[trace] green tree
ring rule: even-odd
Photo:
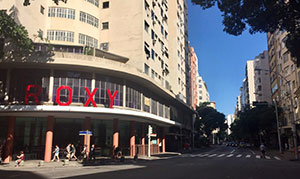
[[[235,35],[240,35],[243,31],[247,29],[248,24],[250,34],[253,34],[257,32],[269,32],[273,33],[278,29],[282,31],[288,31],[288,37],[286,43],[288,49],[291,53],[291,55],[297,59],[297,65],[300,66],[300,1],[298,0],[230,0],[192,0],[193,3],[202,7],[202,9],[206,9],[212,7],[217,4],[218,7],[222,13],[223,19],[224,31],[230,34]]]
[[[220,137],[224,137],[224,134],[227,128],[227,124],[225,122],[225,115],[219,112],[213,108],[206,105],[210,104],[208,103],[201,103],[197,108],[198,117],[196,118],[195,125],[195,130],[199,132],[201,134],[203,134],[208,137],[210,136],[213,130],[218,129],[219,129],[219,133],[218,136]]]
[[[274,107],[266,106],[256,106],[256,107],[245,111],[240,113],[237,118],[232,124],[230,128],[232,132],[231,136],[236,140],[241,141],[253,143],[257,145],[262,141],[263,141],[268,145],[276,145],[271,141],[276,141],[276,119]]]

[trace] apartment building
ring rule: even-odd
[[[280,122],[280,126],[283,132],[281,135],[283,142],[284,143],[288,144],[289,148],[293,148],[293,131],[293,127],[298,126],[299,126],[300,122],[299,112],[299,102],[297,98],[296,92],[299,86],[299,78],[296,65],[285,45],[285,42],[287,38],[287,32],[284,32],[277,30],[274,34],[268,33],[268,49],[270,72],[271,89],[272,93],[272,99],[277,102],[279,107],[283,108],[283,114],[279,117]],[[298,128],[297,133],[299,137],[300,132]]]
[[[111,155],[116,147],[121,147],[125,155],[135,155],[138,150],[140,156],[147,154],[147,146],[151,147],[151,153],[156,153],[179,149],[183,142],[190,140],[192,123],[193,110],[185,103],[186,93],[186,73],[188,48],[185,48],[187,39],[187,10],[186,1],[148,0],[133,0],[129,1],[113,0],[100,1],[96,0],[78,0],[57,5],[51,0],[31,1],[30,6],[23,6],[23,1],[8,0],[0,2],[0,9],[4,9],[13,16],[16,22],[24,26],[28,30],[29,36],[34,42],[37,54],[24,59],[15,59],[8,61],[1,59],[0,64],[0,82],[5,87],[1,90],[4,95],[0,99],[0,138],[5,138],[6,142],[4,158],[6,163],[21,150],[26,150],[26,159],[44,159],[47,163],[51,159],[52,145],[56,144],[63,148],[69,143],[80,145],[93,143],[102,148],[101,155]],[[148,145],[146,134],[151,127],[155,136]],[[84,138],[77,134],[85,130],[92,131],[92,136]],[[36,36],[47,38],[51,45]],[[181,21],[178,35],[177,24],[172,23]],[[181,53],[175,58],[174,55],[177,50]],[[52,48],[53,53],[45,55]],[[170,29],[177,30],[172,33]],[[176,64],[181,64],[179,69]]]
[[[271,97],[271,91],[269,77],[269,69],[268,56],[267,51],[264,51],[264,52],[260,54],[252,60],[247,61],[246,69],[245,70],[245,74],[246,78],[243,80],[242,95],[244,104],[241,106],[253,108],[257,102],[266,102],[269,104],[273,103],[272,102]]]
[[[189,64],[190,68],[189,77],[190,81],[189,83],[190,99],[190,103],[193,109],[195,110],[197,105],[199,105],[198,99],[199,101],[199,99],[197,95],[198,90],[197,89],[197,77],[199,73],[198,72],[198,59],[193,47],[190,47],[190,55]]]
[[[210,102],[210,98],[207,86],[205,82],[199,74],[197,77],[197,90],[198,88],[197,94],[197,98],[199,102],[198,105],[199,103]]]

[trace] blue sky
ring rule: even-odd
[[[240,36],[233,36],[223,32],[223,28],[221,12],[215,7],[203,11],[199,6],[193,4],[188,0],[189,16],[189,37],[190,43],[195,49],[198,59],[198,69],[200,74],[206,83],[210,94],[210,100],[216,102],[216,109],[226,115],[233,113],[236,102],[236,98],[239,94],[239,89],[245,76],[245,69],[246,61],[252,59],[260,53],[267,49],[267,39],[266,34],[258,34],[250,35],[247,30]]]

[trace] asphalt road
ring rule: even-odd
[[[137,163],[108,166],[71,167],[67,168],[40,169],[33,171],[10,171],[10,174],[6,170],[4,174],[0,174],[0,179],[4,176],[8,178],[65,178],[80,179],[84,178],[93,179],[99,178],[108,179],[149,179],[160,178],[164,179],[168,178],[175,179],[195,178],[200,179],[295,179],[300,178],[300,161],[287,161],[275,156],[267,155],[266,159],[260,158],[259,153],[251,150],[220,146],[209,150],[191,154],[184,154],[180,156],[169,159],[150,161],[138,161]]]

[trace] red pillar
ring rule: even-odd
[[[142,153],[141,151],[142,155],[145,155],[145,130],[144,132],[145,128],[145,124],[142,124],[141,128],[142,134],[141,132],[142,140],[141,138],[142,148]]]
[[[46,135],[45,146],[44,161],[46,162],[50,162],[51,158],[52,151],[53,135],[54,119],[53,115],[48,117],[47,126],[47,130]]]
[[[162,151],[164,154],[165,150],[165,128],[163,128],[162,135]]]
[[[160,138],[159,131],[160,133],[159,129],[161,128],[157,127],[157,153],[160,153],[160,146],[159,148],[160,139],[159,136]]]
[[[130,140],[130,156],[135,156],[135,125],[134,121],[131,121],[130,124],[131,133]]]
[[[119,134],[118,123],[118,119],[114,119],[113,122],[113,153],[116,147],[117,148],[119,144]]]
[[[84,130],[89,130],[90,132],[91,128],[91,118],[87,117],[86,116],[84,123]],[[90,135],[86,135],[84,138],[84,145],[87,145],[87,154],[88,154],[89,154],[90,148]],[[86,155],[88,156],[89,156],[89,155]]]
[[[4,163],[9,163],[12,159],[13,144],[14,138],[14,131],[15,127],[16,117],[11,116],[10,118],[9,116],[8,125],[8,130],[7,134],[6,143],[4,151]]]

